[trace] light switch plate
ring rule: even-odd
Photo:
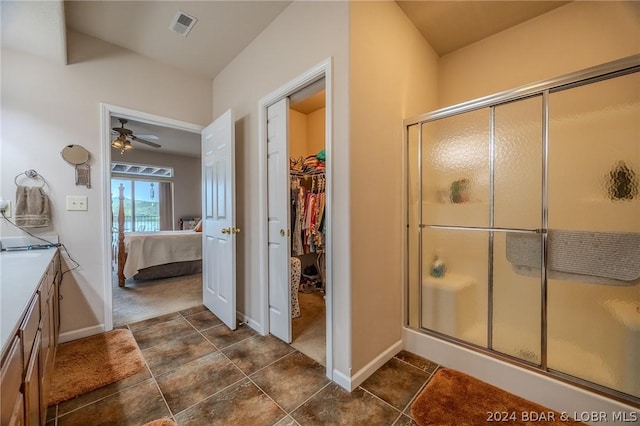
[[[66,211],[88,211],[88,205],[87,196],[75,196],[67,195],[66,200]]]

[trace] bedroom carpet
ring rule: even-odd
[[[125,288],[117,285],[117,275],[113,279],[113,317],[114,327],[182,310],[202,304],[202,273],[191,275],[144,281],[126,280]]]
[[[292,320],[292,341],[291,346],[313,359],[322,365],[326,365],[326,318],[325,303],[322,292],[315,293],[299,293],[298,298],[301,311],[301,316]]]
[[[115,382],[133,375],[139,371],[146,365],[141,352],[131,332],[125,329],[118,329],[112,331],[62,344],[57,349],[54,371],[50,390],[49,405],[56,404],[73,398],[81,394]]]
[[[419,426],[434,425],[467,425],[471,426],[492,422],[496,423],[505,422],[511,425],[525,425],[540,424],[551,425],[582,424],[572,421],[561,421],[561,414],[514,395],[494,386],[452,369],[440,368],[434,375],[413,403],[411,407],[411,415]],[[537,416],[535,421],[531,421],[533,416]]]

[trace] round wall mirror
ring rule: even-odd
[[[79,145],[67,145],[61,152],[63,159],[71,164],[76,165],[80,165],[86,163],[89,159],[89,151],[83,147]]]

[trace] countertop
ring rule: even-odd
[[[0,342],[3,353],[18,327],[20,321],[37,289],[43,275],[46,271],[57,250],[56,248],[21,251],[9,251],[0,253]]]

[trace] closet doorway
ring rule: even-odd
[[[326,160],[325,137],[326,94],[323,80],[289,97],[289,166],[290,210],[289,227],[291,234],[290,245],[291,317],[291,345],[298,350],[324,365],[326,364],[325,250],[326,242],[325,214],[326,200]]]
[[[261,102],[264,107],[263,128],[265,136],[261,139],[266,147],[264,154],[266,169],[266,218],[264,254],[268,308],[265,316],[266,332],[274,335],[326,367],[327,377],[331,377],[332,366],[331,359],[331,228],[330,153],[331,149],[330,94],[326,68],[322,67],[301,77],[302,81],[290,83],[287,88]]]

